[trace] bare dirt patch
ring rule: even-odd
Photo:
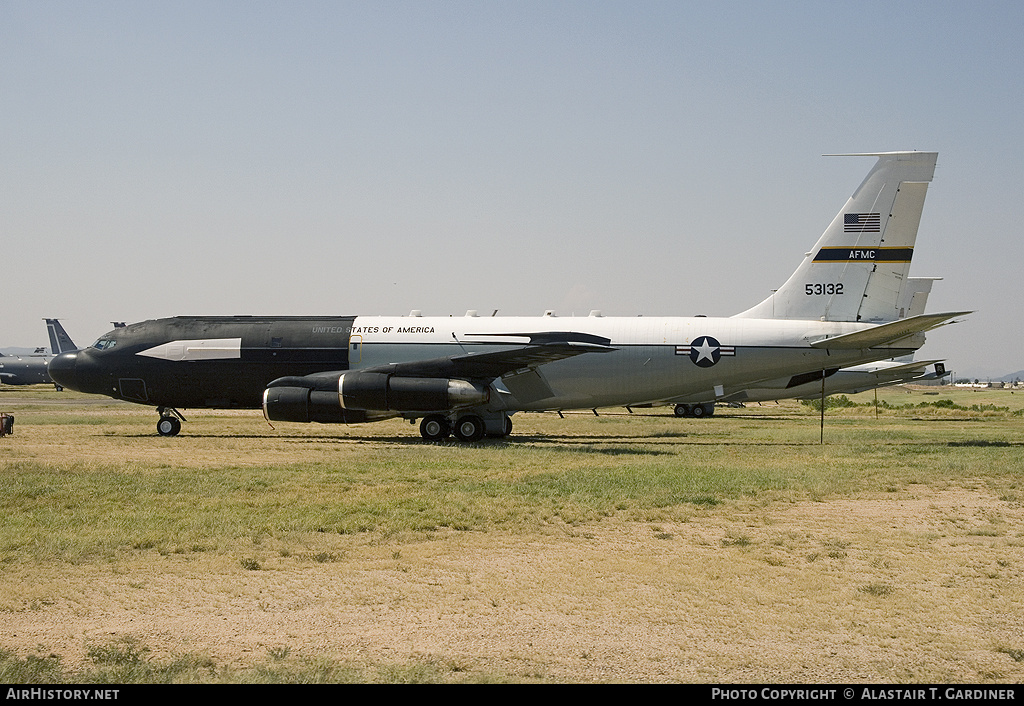
[[[1022,503],[995,498],[986,491],[913,487],[898,493],[825,502],[743,503],[696,511],[689,522],[649,524],[610,520],[580,526],[550,525],[529,535],[494,532],[459,532],[399,539],[373,535],[316,535],[248,543],[220,553],[162,554],[150,550],[107,564],[48,566],[9,564],[0,579],[0,644],[24,654],[59,653],[68,667],[84,663],[87,648],[130,636],[151,649],[155,658],[196,652],[237,668],[265,662],[271,652],[368,664],[437,659],[522,680],[664,682],[967,682],[1024,680],[1024,666],[1007,653],[1024,648],[1024,547]]]

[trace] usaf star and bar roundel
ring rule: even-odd
[[[736,350],[734,346],[722,346],[715,338],[708,336],[702,336],[697,338],[689,345],[676,346],[675,354],[689,356],[692,362],[700,367],[710,367],[714,365],[724,356],[736,356]]]

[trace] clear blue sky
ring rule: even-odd
[[[929,311],[977,309],[968,321],[931,334],[921,356],[947,358],[949,367],[969,375],[1000,375],[1024,369],[1019,233],[1013,213],[1024,191],[1024,4],[1013,2],[704,3],[627,1],[193,2],[0,0],[0,265],[3,275],[0,347],[45,345],[44,316],[59,316],[80,346],[90,343],[117,321],[197,314],[463,314],[466,310],[533,315],[549,308],[564,316],[600,309],[607,315],[732,315],[756,303],[786,279],[872,165],[872,158],[824,158],[823,153],[917,149],[939,152],[939,164],[926,203],[911,275],[945,277],[933,289]]]

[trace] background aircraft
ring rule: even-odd
[[[0,383],[8,385],[25,385],[45,383],[51,383],[47,370],[47,366],[50,356],[43,352],[38,354],[20,355],[5,355],[0,352]]]
[[[948,374],[942,361],[930,360],[917,362],[892,359],[836,370],[825,371],[824,392],[826,396],[841,394],[854,394],[877,388],[915,382],[924,382],[943,378]],[[763,387],[744,390],[741,395],[721,400],[731,406],[741,406],[747,402],[765,402],[786,399],[819,399],[822,394],[822,375],[820,371],[803,376],[795,376],[791,380],[791,386],[785,389]],[[697,405],[675,404],[673,413],[678,417],[705,417],[713,415],[715,408],[714,401]],[[932,373],[928,371],[928,365],[933,365]]]
[[[943,362],[934,360],[913,361],[887,360],[844,369],[825,379],[825,395],[844,394],[854,394],[874,389],[908,383],[938,380],[948,375]],[[818,399],[821,395],[821,383],[820,379],[795,392],[792,397],[799,399]],[[927,369],[932,366],[931,372]]]
[[[52,380],[48,373],[48,363],[54,355],[77,350],[77,347],[70,338],[57,319],[45,319],[51,344],[51,355],[46,354],[45,349],[37,349],[36,354],[14,356],[0,354],[0,383],[12,385],[49,384]]]
[[[768,382],[912,354],[924,343],[924,333],[967,312],[906,316],[906,284],[926,191],[935,169],[936,152],[872,153],[875,165],[786,283],[761,303],[733,317],[536,317],[178,317],[137,323],[111,331],[86,350],[58,356],[50,364],[50,376],[67,387],[158,407],[158,432],[170,436],[180,431],[180,408],[261,407],[270,421],[356,423],[398,417],[421,419],[420,432],[429,441],[455,434],[462,441],[509,435],[514,412],[577,409],[667,402],[694,403],[725,399]]]

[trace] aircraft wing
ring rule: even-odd
[[[468,353],[425,360],[379,365],[351,371],[328,371],[301,377],[286,377],[271,381],[269,388],[289,385],[310,388],[330,387],[342,372],[375,373],[401,377],[418,378],[447,378],[462,379],[487,384],[498,377],[535,369],[541,365],[587,353],[609,352],[617,350],[607,345],[609,339],[599,339],[581,334],[546,333],[542,334],[501,334],[502,337],[520,336],[529,337],[536,342],[501,351],[493,351],[485,353]]]
[[[608,352],[616,349],[599,343],[562,340],[538,344],[530,344],[508,350],[477,354],[473,353],[405,363],[396,363],[360,369],[361,372],[376,372],[408,377],[442,377],[484,381],[489,381],[516,371],[534,369],[545,364],[587,353]]]
[[[824,349],[865,349],[892,343],[915,334],[922,333],[946,324],[955,323],[954,319],[974,312],[970,311],[965,311],[915,316],[879,325],[872,328],[813,341],[810,345],[815,348]]]

